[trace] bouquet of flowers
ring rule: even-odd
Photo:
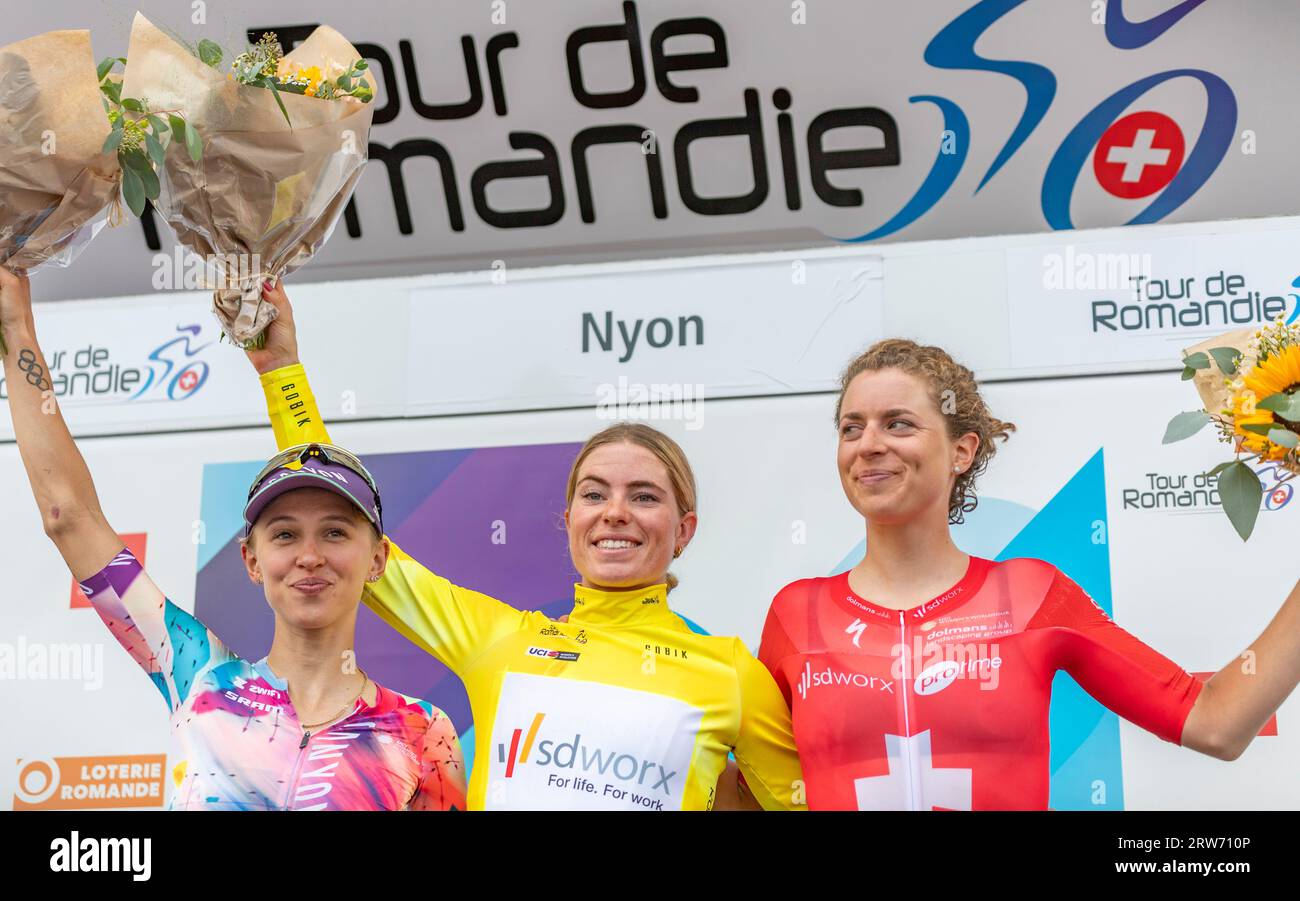
[[[45,265],[68,266],[107,221],[116,225],[121,219],[120,197],[137,216],[158,192],[157,168],[172,135],[185,142],[194,156],[199,152],[198,137],[177,110],[154,111],[142,100],[123,96],[113,68],[126,59],[110,57],[94,65],[89,31],[53,31],[0,48],[0,266],[29,273]],[[0,353],[6,351],[0,334]]]
[[[107,210],[117,191],[117,170],[111,155],[102,149],[111,128],[101,103],[88,30],[50,32],[0,48],[0,264],[14,271],[30,271],[47,264],[67,266],[105,222]],[[5,348],[0,334],[0,353]]]
[[[230,339],[246,347],[259,346],[276,310],[262,300],[261,285],[292,272],[310,260],[330,236],[366,163],[373,93],[365,78],[366,65],[355,48],[334,29],[322,25],[291,53],[283,56],[273,35],[268,35],[233,60],[229,72],[220,71],[224,54],[214,42],[202,41],[192,51],[137,13],[132,30],[124,88],[134,96],[148,96],[168,106],[186,109],[203,136],[203,154],[199,161],[179,153],[168,154],[160,171],[162,192],[153,205],[174,230],[180,243],[205,259],[217,317]]]
[[[1207,424],[1214,423],[1222,441],[1233,444],[1237,458],[1218,465],[1207,474],[1218,476],[1218,487],[1224,511],[1243,540],[1251,535],[1259,512],[1263,491],[1259,478],[1247,461],[1269,462],[1287,473],[1279,482],[1291,481],[1300,470],[1300,325],[1286,324],[1280,314],[1276,321],[1258,330],[1239,329],[1186,350],[1183,380],[1194,380],[1205,409],[1177,414],[1168,425],[1163,443],[1181,440],[1200,431]]]

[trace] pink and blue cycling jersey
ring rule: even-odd
[[[172,743],[173,783],[168,809],[235,810],[464,810],[465,772],[456,732],[447,716],[430,704],[378,686],[374,705],[358,699],[351,714],[320,732],[305,732],[291,703],[285,682],[275,676],[264,659],[253,664],[238,657],[193,615],[174,605],[155,585],[129,550],[122,550],[103,570],[81,583],[83,591],[115,637],[155,683],[169,707]]]

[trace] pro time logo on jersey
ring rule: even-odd
[[[981,681],[981,689],[995,689],[998,683],[997,674],[1004,661],[999,655],[980,659],[952,660],[945,660],[933,664],[917,675],[914,685],[915,692],[919,695],[929,695],[936,694],[946,688],[959,678],[973,678]]]
[[[496,754],[489,760],[489,787],[485,805],[487,809],[680,809],[702,711],[676,698],[597,683],[509,672],[503,681],[493,739]]]

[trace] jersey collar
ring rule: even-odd
[[[575,605],[568,622],[601,627],[622,627],[640,625],[662,620],[675,616],[667,605],[667,584],[662,583],[639,589],[624,591],[606,590],[575,584]]]
[[[897,623],[901,614],[907,622],[917,623],[924,622],[958,607],[977,594],[993,564],[991,560],[970,555],[967,571],[960,581],[940,595],[912,608],[901,610],[878,606],[856,594],[850,586],[848,571],[836,576],[833,593],[837,603],[845,609],[860,615],[864,613],[881,620]]]
[[[378,712],[383,712],[402,705],[398,695],[371,679],[371,683],[376,688],[376,699],[373,705],[367,703],[363,697],[359,697],[357,709],[372,709]],[[289,701],[287,680],[278,677],[271,668],[265,655],[264,657],[252,664],[253,668],[265,682],[273,688],[285,693],[286,701]]]

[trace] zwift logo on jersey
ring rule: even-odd
[[[811,663],[805,663],[805,670],[801,673],[797,689],[801,698],[806,699],[813,688],[822,687],[841,686],[868,689],[893,694],[893,681],[861,673],[852,673],[834,670],[831,666],[814,671]]]
[[[546,714],[539,711],[534,717],[526,732],[521,727],[512,731],[508,753],[504,742],[498,744],[498,760],[506,765],[505,778],[513,778],[517,767],[528,765],[573,771],[574,776],[566,777],[554,772],[548,774],[547,784],[551,787],[593,794],[599,789],[586,776],[611,778],[630,787],[626,790],[607,782],[601,791],[605,795],[622,801],[631,793],[631,800],[641,806],[663,810],[663,800],[640,795],[632,789],[639,788],[671,796],[670,780],[677,776],[677,771],[668,769],[661,763],[618,751],[605,749],[584,743],[580,733],[575,733],[571,740],[558,742],[550,739],[536,740]]]

